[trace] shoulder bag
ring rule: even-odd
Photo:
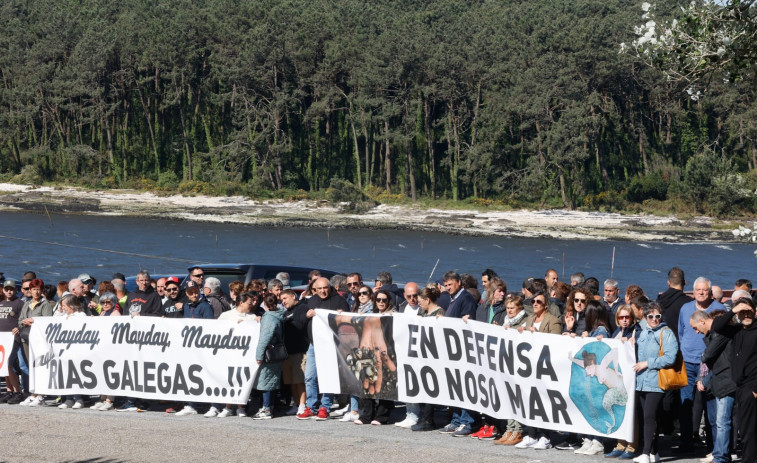
[[[264,363],[275,363],[282,362],[288,358],[288,353],[285,344],[282,342],[275,344],[269,344],[266,348],[264,355]]]
[[[681,351],[679,350],[677,353],[675,361],[670,367],[658,369],[658,386],[663,390],[675,390],[680,389],[688,385],[688,378]],[[660,337],[660,344],[659,357],[663,356],[663,342],[662,338],[664,330],[663,328]]]

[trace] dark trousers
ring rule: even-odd
[[[736,397],[739,408],[739,431],[743,448],[742,462],[757,462],[757,423],[757,400],[754,396],[750,386],[738,388]]]
[[[374,420],[382,424],[386,424],[394,407],[394,401],[379,399],[380,400],[359,398],[359,419],[364,423],[369,423]]]
[[[420,411],[419,415],[418,424],[429,424],[434,426],[434,416],[435,404],[427,404],[423,403],[425,404],[420,404]]]
[[[643,443],[642,454],[653,454],[657,453],[657,438],[656,427],[657,415],[663,396],[663,392],[647,392],[639,391],[638,396],[643,412]]]

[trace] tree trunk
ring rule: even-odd
[[[429,160],[428,164],[429,166],[429,171],[431,195],[434,200],[436,198],[435,191],[436,193],[435,186],[436,179],[435,172],[434,145],[432,137],[431,122],[431,111],[428,99],[424,97],[423,103],[424,109],[424,122]]]
[[[389,127],[389,122],[390,121],[386,120],[384,125],[385,133],[385,156],[386,190],[389,194],[391,191],[391,165]]]

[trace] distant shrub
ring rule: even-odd
[[[20,174],[14,175],[12,179],[13,183],[22,184],[40,185],[43,181],[43,179],[39,167],[35,165],[26,165],[21,168]]]
[[[648,199],[663,200],[667,198],[669,183],[659,171],[651,174],[643,176],[635,177],[625,192],[625,196],[628,201],[640,203]]]
[[[176,174],[173,170],[167,170],[162,172],[158,175],[157,184],[158,187],[164,189],[175,189],[179,186],[180,182]]]
[[[367,196],[365,193],[350,182],[339,178],[332,178],[329,187],[326,191],[327,199],[333,204],[339,206],[344,212],[364,212],[376,206],[378,203]]]

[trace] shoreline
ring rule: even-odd
[[[431,231],[454,235],[544,238],[571,240],[614,240],[668,242],[741,242],[731,232],[738,224],[715,229],[712,218],[704,217],[682,220],[674,216],[624,215],[616,213],[560,210],[529,210],[495,211],[425,209],[411,205],[380,205],[362,214],[346,214],[326,201],[251,200],[240,196],[219,197],[170,195],[164,196],[132,190],[87,190],[70,187],[42,187],[0,183],[0,211],[100,215],[140,217],[159,217],[174,220],[239,224],[275,227],[312,227],[358,229]]]

